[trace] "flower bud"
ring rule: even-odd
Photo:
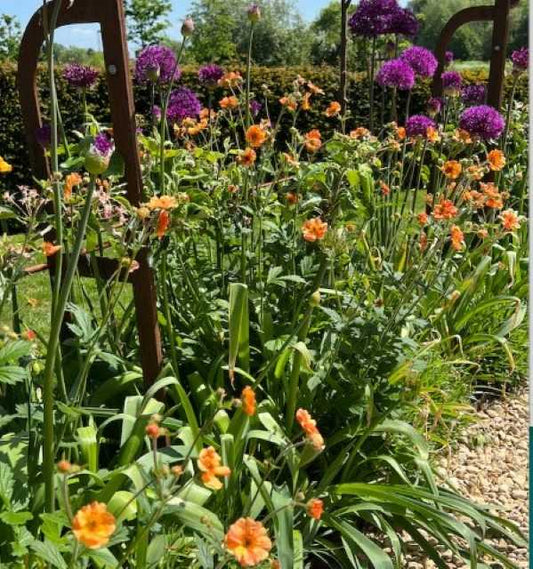
[[[187,37],[191,36],[193,34],[195,27],[194,21],[192,18],[188,17],[183,21],[181,32],[182,36]]]
[[[309,302],[310,306],[315,307],[319,306],[321,301],[321,296],[319,291],[317,290],[311,295],[310,300]]]
[[[261,18],[261,12],[260,7],[256,4],[254,3],[249,6],[247,10],[248,17],[249,21],[253,23],[257,23]]]
[[[160,68],[159,64],[155,63],[154,64],[148,65],[146,68],[146,75],[147,79],[153,83],[155,83],[159,80],[160,76]]]
[[[84,165],[85,169],[92,175],[99,175],[104,173],[109,167],[110,157],[103,155],[92,149],[86,154]]]

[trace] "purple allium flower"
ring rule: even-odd
[[[446,51],[445,54],[444,60],[445,66],[449,66],[454,60],[454,53],[451,51]]]
[[[463,103],[470,106],[475,105],[480,105],[484,103],[486,98],[486,89],[485,85],[481,84],[471,84],[473,85],[468,85],[462,88],[461,95]]]
[[[390,33],[393,20],[393,15],[398,13],[399,7],[396,0],[361,0],[355,12],[349,20],[349,25],[353,34],[359,36],[372,37],[376,37],[383,34]]]
[[[95,151],[101,156],[106,157],[110,156],[114,149],[114,145],[112,141],[105,132],[100,132],[95,138],[93,144]]]
[[[138,56],[136,63],[135,75],[138,82],[143,83],[160,81],[165,84],[171,80],[173,71],[175,70],[174,77],[175,81],[181,77],[181,71],[176,65],[176,59],[173,51],[169,48],[165,46],[150,46],[143,49]]]
[[[51,124],[44,124],[40,128],[36,129],[35,135],[37,143],[44,148],[50,147],[51,143]]]
[[[392,14],[387,32],[390,33],[412,37],[418,33],[419,27],[419,23],[414,13],[410,9],[398,7]]]
[[[98,70],[91,67],[78,64],[68,64],[63,71],[63,78],[72,86],[79,89],[87,89],[91,87],[95,84],[99,74]]]
[[[457,94],[460,92],[462,84],[462,78],[459,72],[455,71],[447,71],[441,74],[442,79],[444,92],[447,94]]]
[[[410,137],[420,136],[425,138],[427,136],[427,132],[429,128],[436,128],[436,124],[431,118],[424,115],[412,115],[407,121],[405,126],[406,130],[406,134]]]
[[[376,78],[377,83],[384,87],[395,87],[401,90],[409,90],[414,86],[415,80],[415,73],[409,64],[400,59],[394,59],[384,63],[378,72]]]
[[[443,102],[441,98],[437,97],[432,97],[428,100],[427,104],[427,108],[428,114],[432,117],[438,115],[441,111],[443,104]]]
[[[433,53],[429,50],[423,47],[417,46],[413,46],[403,51],[400,58],[411,66],[416,75],[423,77],[432,77],[438,65],[438,62]]]
[[[167,112],[167,117],[170,122],[179,122],[186,118],[193,118],[198,117],[202,109],[202,106],[196,94],[191,90],[185,87],[181,87],[173,91],[170,96],[168,109]]]
[[[253,116],[256,117],[261,111],[263,107],[261,103],[256,100],[252,100],[251,102],[250,100],[250,110]]]
[[[505,122],[501,114],[493,107],[485,105],[471,107],[465,110],[460,117],[459,125],[461,129],[465,130],[472,136],[478,137],[484,140],[498,139],[505,126]]]
[[[513,67],[514,71],[519,72],[524,71],[528,69],[529,57],[529,51],[527,47],[523,47],[519,49],[514,51],[511,56],[511,59],[513,63]]]
[[[215,64],[209,64],[200,68],[198,72],[199,81],[207,86],[211,88],[216,86],[219,79],[223,77],[224,73],[223,69],[219,66]]]

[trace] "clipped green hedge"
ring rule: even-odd
[[[329,102],[338,98],[338,70],[332,67],[282,68],[255,67],[252,71],[252,89],[256,94],[258,100],[263,101],[263,85],[268,87],[268,100],[271,116],[276,117],[279,111],[279,98],[292,90],[295,78],[300,75],[321,87],[326,93],[323,97],[315,98],[312,110],[299,116],[297,127],[303,131],[318,127],[326,134],[339,125],[336,120],[327,118],[323,111]],[[16,68],[11,64],[0,65],[0,155],[14,165],[14,174],[0,179],[0,190],[17,184],[31,184],[31,177],[16,83]],[[370,110],[367,80],[363,74],[351,74],[349,94],[352,116],[348,127],[367,125]],[[59,69],[57,84],[60,107],[67,132],[79,127],[83,119],[83,108],[80,95],[64,82]],[[100,122],[110,122],[106,81],[102,77],[88,95],[88,109]],[[196,90],[207,104],[208,96],[206,91],[201,89],[197,80],[197,68],[185,66],[180,83]],[[411,113],[424,112],[425,104],[429,96],[429,83],[415,87],[411,104]],[[149,114],[151,96],[147,87],[135,86],[135,95],[137,112],[145,115]],[[391,93],[385,93],[376,85],[374,104],[376,124],[389,119],[389,114],[380,110],[384,97],[390,97]],[[487,81],[487,71],[464,72],[463,76],[466,83]],[[47,114],[48,89],[45,76],[41,75],[41,96],[43,103],[43,115]],[[520,83],[518,97],[525,100],[527,96],[527,80]],[[406,95],[400,94],[398,98],[398,109],[404,109]],[[225,94],[220,89],[212,95],[216,102]],[[287,129],[293,124],[288,116],[284,125]]]

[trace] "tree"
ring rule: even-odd
[[[167,18],[173,8],[170,0],[127,0],[125,9],[127,18],[129,39],[135,44],[141,47],[158,43],[163,39],[165,30],[169,27],[170,23]]]
[[[247,18],[246,8],[249,4],[249,0],[195,0],[192,6],[191,15],[195,22],[196,30],[191,39],[189,54],[196,62],[203,63],[212,61],[222,63],[242,61],[246,58],[248,47],[250,24]],[[253,49],[252,55],[255,63],[261,65],[297,65],[309,62],[311,42],[308,27],[290,0],[263,0],[260,4],[262,15],[261,20],[255,25]]]
[[[17,17],[6,14],[2,14],[0,17],[0,60],[16,59],[18,55],[18,51],[21,38],[21,27]]]

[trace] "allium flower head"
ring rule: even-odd
[[[393,59],[383,64],[376,77],[376,81],[383,87],[395,87],[401,90],[410,90],[414,86],[415,80],[415,74],[411,66],[401,59]]]
[[[376,37],[390,32],[394,14],[398,12],[399,8],[396,0],[361,0],[355,12],[349,20],[349,25],[353,34],[358,36],[371,37]]]
[[[416,75],[423,77],[432,77],[438,65],[437,59],[431,51],[423,47],[417,46],[413,46],[403,51],[400,58],[411,66]]]
[[[202,106],[196,94],[191,90],[185,87],[181,87],[171,92],[167,114],[168,120],[172,122],[179,122],[186,118],[194,118],[198,117],[202,109]]]
[[[215,87],[220,79],[224,76],[224,72],[222,68],[215,64],[207,64],[199,69],[198,73],[199,81],[209,87]]]
[[[158,80],[163,83],[168,83],[171,79],[174,71],[174,79],[177,80],[181,75],[181,71],[176,65],[176,60],[173,50],[165,46],[148,46],[141,51],[136,62],[135,77],[139,83],[156,82]]]
[[[438,115],[441,111],[442,110],[443,102],[441,98],[437,97],[432,97],[428,100],[427,105],[427,110],[429,115],[433,117],[434,116]]]
[[[102,156],[109,156],[113,151],[114,146],[112,140],[104,133],[99,133],[94,140],[94,147],[97,152]]]
[[[511,56],[511,59],[513,63],[513,69],[518,72],[524,71],[528,69],[529,59],[529,51],[527,47],[523,47],[514,51]]]
[[[471,107],[465,110],[462,114],[459,122],[460,128],[466,131],[472,136],[477,137],[483,140],[497,139],[501,134],[505,126],[505,122],[501,114],[493,107],[485,105]]]
[[[443,89],[446,94],[457,94],[460,92],[462,84],[462,78],[460,74],[456,71],[446,71],[441,75],[443,85]]]
[[[92,87],[96,83],[99,73],[97,70],[89,66],[85,66],[80,64],[68,64],[63,71],[63,78],[72,86],[79,89],[87,89]]]
[[[256,100],[252,100],[251,102],[250,100],[250,110],[252,114],[253,117],[257,117],[257,116],[261,111],[263,107],[261,103]]]
[[[417,35],[419,28],[419,23],[414,13],[409,8],[402,8],[398,6],[391,15],[388,32],[389,33],[412,37]]]
[[[428,133],[429,128],[435,129],[436,125],[434,121],[429,117],[424,115],[413,115],[407,120],[406,125],[406,132],[409,137],[416,137],[418,136],[426,138]]]
[[[465,105],[479,105],[484,103],[486,98],[486,89],[485,85],[481,84],[473,84],[465,86],[462,90],[461,93],[462,100]]]
[[[114,149],[114,145],[111,139],[104,133],[98,133],[85,156],[85,160],[84,165],[86,170],[91,174],[97,176],[102,174],[109,168],[110,159]]]

